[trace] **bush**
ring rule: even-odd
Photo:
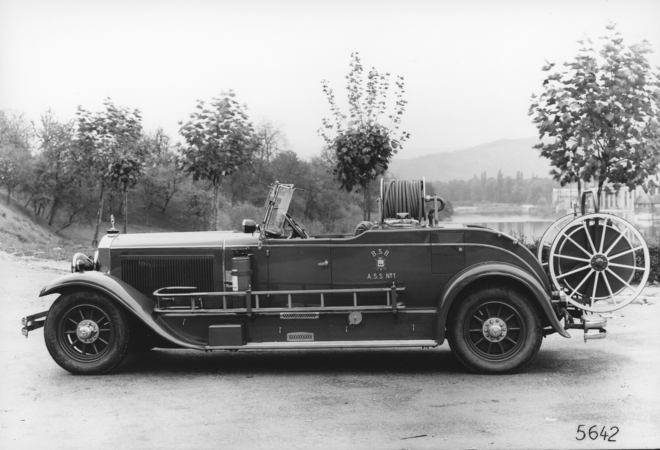
[[[660,283],[660,242],[647,243],[649,248],[650,262],[650,271],[648,281],[648,283],[657,282],[655,283]],[[641,266],[642,260],[640,253],[641,252],[637,252],[637,264]]]
[[[310,235],[341,234],[351,234],[355,231],[355,227],[363,220],[363,213],[357,205],[353,204],[349,204],[336,210],[336,217],[334,220],[321,222],[320,220],[306,221],[302,225]]]
[[[534,237],[532,238],[532,242],[528,242],[525,238],[525,236],[522,236],[521,241],[533,254],[535,256],[537,256],[541,238]]]
[[[263,219],[263,207],[258,207],[246,202],[239,202],[236,204],[227,206],[220,211],[222,222],[227,224],[224,230],[242,230],[242,223],[244,219],[251,219],[260,224]]]

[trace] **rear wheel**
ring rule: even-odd
[[[102,295],[87,291],[77,291],[61,295],[48,312],[44,332],[47,349],[57,364],[73,374],[103,374],[115,368],[124,358],[127,352],[129,337],[129,329],[126,317],[122,309]]]
[[[514,373],[526,366],[539,351],[542,340],[542,329],[538,313],[518,292],[507,288],[497,288],[493,287],[472,292],[457,305],[450,318],[448,325],[448,334],[450,346],[454,354],[465,367],[477,373],[492,374]]]

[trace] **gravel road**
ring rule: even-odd
[[[46,282],[68,270],[68,263],[42,262],[0,254],[0,279],[2,283],[0,329],[0,449],[203,449],[304,449],[327,448],[381,449],[654,448],[660,447],[660,350],[655,338],[660,321],[660,288],[646,290],[648,303],[631,305],[609,317],[608,339],[583,343],[581,331],[572,330],[572,340],[553,335],[545,339],[539,354],[523,373],[506,376],[484,376],[465,373],[446,345],[433,349],[212,352],[161,350],[132,354],[114,373],[103,376],[73,376],[52,362],[43,342],[43,330],[35,330],[27,340],[20,333],[20,318],[49,308],[53,298],[39,299],[38,292]],[[587,433],[605,431],[610,441],[599,435],[593,441]],[[585,438],[577,431],[580,424],[587,434]]]

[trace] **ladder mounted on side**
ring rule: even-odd
[[[198,293],[194,292],[181,293],[167,291],[195,290],[197,287],[181,287],[177,286],[160,288],[153,293],[157,300],[157,304],[154,312],[170,316],[211,315],[230,315],[245,313],[249,318],[252,314],[269,313],[310,312],[375,311],[391,311],[396,314],[399,309],[405,309],[405,304],[398,301],[399,293],[405,291],[405,287],[397,287],[393,282],[392,287],[348,289],[299,290],[251,291],[205,292]],[[353,306],[326,306],[325,297],[334,294],[353,294]],[[381,305],[358,305],[358,296],[362,293],[385,293],[385,303]],[[292,298],[297,295],[319,295],[320,305],[314,306],[295,306]],[[287,307],[279,307],[263,306],[262,297],[269,296],[283,296],[287,296]],[[204,308],[204,299],[222,297],[222,308]],[[245,299],[245,307],[230,308],[227,304],[227,297],[236,297]],[[165,300],[171,300],[189,297],[189,303],[185,305],[165,306],[161,302]]]

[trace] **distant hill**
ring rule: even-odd
[[[403,150],[397,153],[393,158],[393,160],[403,160],[415,158],[432,155],[439,153],[451,152],[466,149],[466,146],[455,146],[453,147],[431,148],[409,148],[407,147]]]
[[[530,178],[534,175],[540,177],[548,177],[551,166],[548,160],[539,156],[539,151],[532,147],[538,143],[538,138],[527,138],[523,139],[505,139],[462,150],[438,153],[412,158],[392,161],[389,172],[396,178],[409,179],[417,179],[423,176],[430,181],[466,180],[485,171],[489,177],[497,175],[498,170],[502,170],[504,176],[515,176],[518,171],[523,172],[524,178]]]

